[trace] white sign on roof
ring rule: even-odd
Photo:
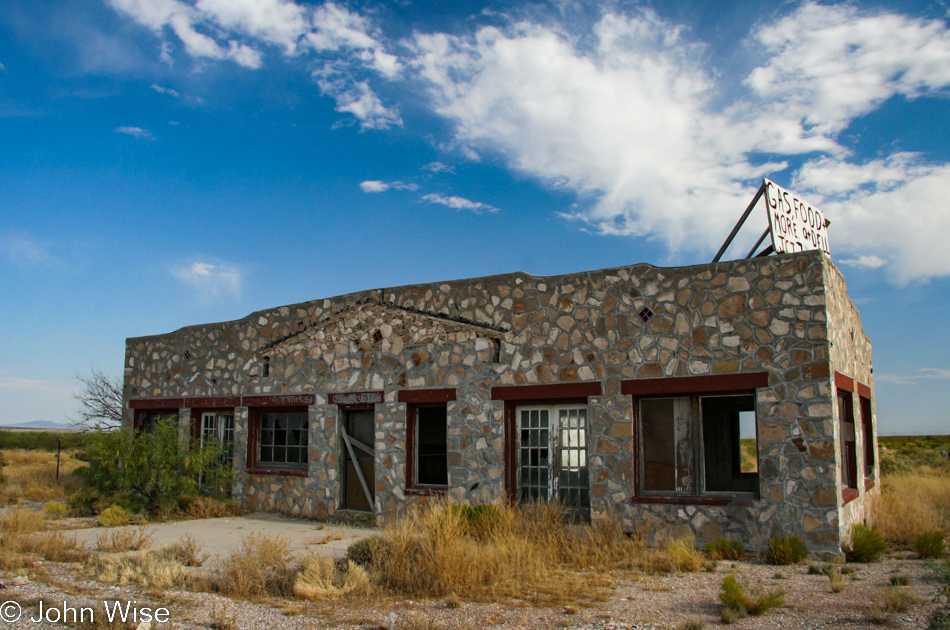
[[[826,222],[823,212],[770,180],[764,179],[765,196],[773,248],[776,253],[785,253],[819,249],[830,255]]]

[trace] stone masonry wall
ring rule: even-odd
[[[185,328],[169,334],[127,340],[125,399],[314,393],[317,401],[310,408],[309,476],[249,475],[244,471],[248,416],[246,408],[236,409],[235,496],[248,506],[314,516],[335,514],[340,502],[339,407],[327,403],[329,394],[367,390],[383,390],[386,401],[376,405],[376,510],[381,521],[426,498],[405,495],[405,404],[397,402],[397,392],[408,389],[455,388],[456,400],[448,405],[449,493],[454,500],[494,504],[504,501],[504,404],[491,396],[491,387],[601,381],[602,395],[588,399],[590,429],[588,441],[593,517],[619,513],[630,529],[675,529],[704,541],[722,534],[758,547],[774,530],[803,536],[813,548],[837,549],[839,514],[830,497],[838,495],[829,339],[838,339],[847,318],[836,313],[829,326],[826,284],[834,295],[833,308],[852,309],[839,273],[821,253],[804,253],[680,268],[659,268],[644,264],[551,277],[537,277],[522,273],[375,290],[260,311],[241,320]],[[760,496],[749,506],[706,506],[633,503],[635,401],[619,392],[623,380],[768,372],[770,386],[757,390]],[[646,306],[655,314],[645,322],[638,314]]]
[[[831,368],[870,387],[873,428],[872,438],[874,452],[878,453],[876,415],[871,344],[863,328],[859,312],[848,296],[845,279],[837,268],[828,264],[825,269],[825,283],[828,296],[827,308],[831,334],[829,338]],[[840,514],[840,533],[843,542],[848,535],[852,525],[870,520],[870,510],[874,498],[881,494],[879,461],[875,461],[874,475],[870,479],[865,476],[865,464],[864,455],[865,439],[857,396],[854,396],[854,406],[859,498],[841,506],[840,492],[837,498],[837,507]],[[835,403],[828,418],[834,425],[837,454],[836,461],[841,462],[839,411]],[[845,474],[839,465],[837,475],[839,483]],[[867,481],[877,482],[869,489]]]

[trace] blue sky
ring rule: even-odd
[[[120,376],[126,337],[167,332],[186,325],[237,318],[259,309],[364,289],[522,270],[543,275],[645,262],[668,266],[708,262],[765,176],[820,205],[830,220],[829,241],[874,345],[877,405],[881,433],[950,432],[945,393],[950,383],[950,250],[945,243],[950,232],[950,10],[944,1],[824,3],[790,2],[483,2],[305,3],[280,0],[8,0],[0,4],[0,424],[63,419],[74,410],[75,375],[96,368]],[[727,257],[741,257],[766,224],[758,211]]]

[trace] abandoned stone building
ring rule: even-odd
[[[799,535],[816,551],[837,551],[851,524],[864,520],[878,477],[871,348],[840,272],[820,250],[677,268],[660,268],[645,264],[548,277],[521,273],[373,290],[260,311],[236,321],[187,327],[169,334],[127,339],[124,392],[128,424],[146,431],[158,416],[172,415],[197,439],[217,438],[231,445],[235,472],[233,494],[245,507],[321,517],[349,510],[374,513],[381,523],[434,495],[474,504],[556,499],[581,516],[619,515],[628,529],[694,535],[699,543],[724,535],[755,549],[776,533]]]

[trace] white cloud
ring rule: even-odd
[[[422,199],[431,203],[444,205],[457,210],[470,210],[478,214],[485,212],[495,213],[500,210],[493,206],[479,202],[475,202],[459,196],[452,196],[446,197],[436,193],[431,193],[422,196]]]
[[[149,87],[153,90],[161,94],[169,95],[176,98],[180,96],[179,92],[171,88],[164,87],[154,83]]]
[[[674,252],[712,253],[754,192],[758,178],[786,170],[791,157],[815,153],[791,180],[831,218],[831,250],[847,264],[882,267],[898,283],[950,274],[950,249],[943,247],[940,235],[950,233],[950,216],[942,202],[950,196],[950,165],[927,163],[923,156],[897,152],[863,163],[852,159],[838,137],[856,118],[870,113],[894,96],[946,98],[950,81],[950,31],[944,21],[917,19],[847,3],[800,5],[778,19],[754,26],[747,42],[754,69],[744,77],[727,77],[744,88],[726,93],[717,87],[728,69],[712,68],[707,50],[684,29],[647,10],[632,9],[628,15],[604,13],[591,30],[577,23],[545,25],[495,16],[492,25],[464,35],[417,33],[397,46],[387,42],[369,18],[334,2],[312,6],[285,0],[107,0],[162,39],[161,58],[172,61],[172,38],[193,58],[230,59],[249,68],[261,68],[267,48],[318,63],[311,78],[360,129],[385,129],[404,124],[397,107],[383,102],[373,81],[401,81],[401,87],[424,85],[433,111],[455,124],[453,137],[437,143],[474,161],[490,151],[524,174],[576,193],[580,201],[568,217],[605,234],[624,234],[657,240]],[[448,173],[440,161],[425,169]]]
[[[750,74],[747,83],[756,93],[769,101],[775,114],[788,121],[802,121],[801,137],[829,136],[844,129],[854,118],[869,113],[896,93],[912,98],[939,90],[950,84],[950,33],[943,21],[914,19],[890,13],[864,14],[853,4],[820,5],[808,3],[794,13],[770,25],[757,29],[756,39],[765,49],[769,60]]]
[[[21,268],[52,267],[62,263],[50,252],[52,246],[50,242],[38,239],[24,232],[17,230],[12,230],[0,236],[0,254],[14,264]]]
[[[443,172],[448,173],[454,173],[455,171],[454,167],[450,166],[438,161],[434,161],[425,165],[421,167],[421,169],[435,173],[439,173]]]
[[[226,263],[216,264],[198,261],[187,267],[178,268],[171,270],[172,275],[180,281],[196,289],[207,299],[225,295],[235,298],[240,298],[243,282],[243,274],[237,266]]]
[[[360,183],[359,185],[363,192],[370,193],[379,193],[384,192],[390,189],[414,191],[420,187],[416,184],[400,182],[402,181],[386,182],[378,180],[368,180]]]
[[[350,113],[359,121],[361,129],[386,129],[392,126],[402,126],[402,120],[397,110],[385,107],[366,82],[359,82],[349,87],[338,88],[336,82],[330,81],[317,81],[323,91],[334,98],[337,104],[336,111]]]
[[[753,52],[761,63],[747,78],[749,93],[729,100],[717,90],[703,49],[683,39],[684,31],[646,11],[633,16],[604,14],[589,37],[528,23],[482,28],[470,37],[441,34],[416,34],[413,68],[428,84],[435,111],[456,123],[456,145],[494,151],[523,172],[578,193],[582,202],[568,217],[593,226],[602,233],[642,236],[662,241],[673,251],[712,252],[753,194],[759,177],[787,169],[784,158],[812,151],[825,154],[799,171],[794,185],[818,193],[816,200],[832,221],[830,237],[833,252],[868,267],[888,261],[888,272],[896,282],[950,274],[950,250],[940,245],[941,234],[950,233],[950,213],[944,210],[950,189],[947,166],[926,164],[914,154],[897,153],[866,164],[850,164],[836,136],[856,117],[868,113],[896,93],[910,98],[937,94],[950,83],[950,32],[942,21],[915,20],[891,14],[865,15],[851,5],[804,5],[779,21],[756,28]],[[763,165],[751,160],[762,150],[778,158]]]
[[[149,140],[153,140],[154,136],[147,130],[139,127],[121,126],[112,130],[116,133],[128,135],[138,138]]]
[[[356,78],[360,69],[368,69],[386,79],[393,79],[402,71],[402,64],[396,56],[386,52],[376,32],[367,18],[331,1],[314,7],[285,0],[197,0],[192,4],[179,0],[107,0],[113,7],[164,38],[170,30],[183,45],[186,53],[194,58],[223,60],[228,59],[251,70],[263,67],[262,47],[276,46],[287,56],[313,52],[317,54],[338,53],[328,65],[330,71],[321,70],[313,74],[321,90],[336,101],[338,111],[351,114],[358,120],[362,129],[385,129],[402,123],[397,110],[383,104],[365,80]],[[162,40],[159,59],[172,64],[172,48],[167,40]]]
[[[882,374],[875,377],[875,381],[881,381],[898,385],[914,385],[921,380],[950,380],[950,369],[940,368],[919,368],[916,374],[912,375],[898,375]]]
[[[0,388],[4,389],[27,390],[36,390],[46,392],[73,393],[76,389],[74,384],[57,381],[30,379],[15,377],[0,376]]]
[[[862,255],[854,259],[845,259],[839,260],[839,264],[862,267],[873,269],[880,268],[887,264],[887,261],[875,255]]]

